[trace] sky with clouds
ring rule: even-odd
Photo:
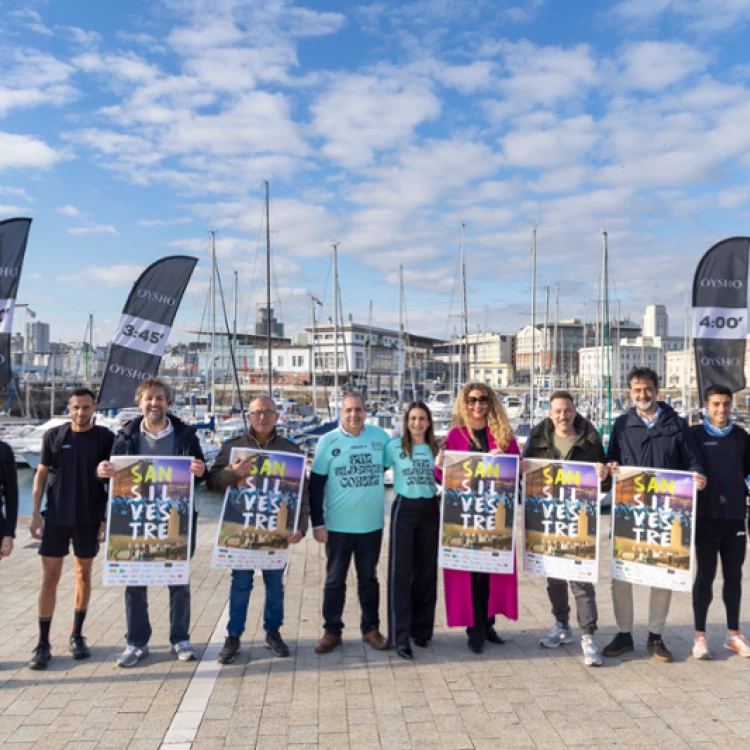
[[[308,324],[311,292],[325,301],[322,317],[331,315],[331,242],[339,242],[343,311],[366,323],[371,300],[374,325],[395,326],[398,319],[398,265],[403,264],[408,324],[417,333],[447,338],[458,326],[457,259],[465,221],[470,328],[515,331],[529,319],[531,231],[538,226],[538,286],[560,284],[560,317],[592,315],[601,263],[601,231],[609,232],[612,298],[636,321],[654,300],[669,305],[673,334],[681,334],[684,303],[696,262],[707,248],[724,237],[750,234],[750,66],[746,53],[750,0],[380,0],[360,4],[335,0],[132,0],[126,4],[93,0],[0,0],[0,218],[31,216],[34,220],[18,298],[52,324],[52,340],[81,339],[90,311],[96,315],[96,340],[104,344],[112,335],[131,282],[148,263],[167,254],[190,253],[201,258],[178,319],[173,342],[201,326],[208,290],[208,229],[216,229],[219,266],[229,305],[232,271],[238,271],[241,330],[253,324],[256,304],[265,298],[263,181],[270,181],[273,292],[288,333]],[[18,310],[16,330],[28,319]]]

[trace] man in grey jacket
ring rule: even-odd
[[[297,454],[304,452],[292,442],[279,436],[275,428],[278,417],[275,402],[266,395],[253,399],[250,405],[250,431],[225,443],[208,476],[207,486],[210,491],[222,493],[229,487],[250,474],[252,463],[250,458],[237,458],[230,464],[232,448],[250,448],[266,451],[278,451]],[[245,629],[248,608],[254,580],[255,570],[233,570],[230,594],[228,631],[224,646],[218,656],[218,662],[229,665],[240,651],[240,638]],[[283,569],[263,570],[263,576],[266,592],[264,612],[265,645],[278,657],[288,657],[291,652],[279,633],[283,624],[284,604]],[[300,511],[298,530],[287,539],[290,544],[297,544],[304,536],[308,528],[309,510],[308,488],[305,482]]]

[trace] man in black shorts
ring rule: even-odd
[[[90,597],[92,563],[104,538],[107,495],[105,485],[97,478],[96,469],[99,462],[109,458],[115,435],[109,430],[93,423],[97,403],[94,395],[88,388],[78,388],[71,394],[68,409],[73,421],[47,431],[44,437],[41,458],[33,484],[33,512],[30,530],[33,537],[41,540],[39,553],[42,557],[43,581],[38,603],[39,623],[39,640],[28,666],[33,670],[45,669],[51,657],[49,638],[50,626],[55,607],[57,588],[71,540],[73,544],[76,577],[74,622],[70,638],[70,650],[74,659],[84,659],[91,655],[81,632]],[[46,515],[42,518],[41,503],[47,487],[47,505]],[[51,472],[52,478],[48,487],[46,482]]]

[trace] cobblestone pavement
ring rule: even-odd
[[[441,595],[435,639],[428,650],[416,649],[413,663],[372,649],[359,638],[354,578],[350,579],[344,647],[320,657],[312,649],[321,632],[321,599],[325,552],[309,536],[294,552],[287,582],[285,637],[292,648],[291,659],[275,659],[263,646],[262,616],[263,584],[258,579],[240,656],[234,665],[219,667],[214,657],[224,636],[222,625],[229,585],[228,573],[208,569],[216,521],[201,521],[192,574],[193,614],[192,641],[203,661],[180,664],[168,652],[168,591],[159,587],[150,591],[150,612],[154,628],[150,656],[134,669],[118,669],[114,662],[124,646],[123,590],[101,587],[100,564],[85,629],[93,658],[75,664],[66,649],[72,617],[73,575],[71,558],[67,560],[52,628],[53,660],[46,672],[33,672],[24,667],[37,640],[36,601],[41,573],[36,544],[29,538],[27,519],[22,519],[15,552],[0,566],[0,742],[7,748],[127,748],[131,750],[240,748],[401,749],[594,748],[750,748],[750,662],[722,649],[724,626],[719,580],[709,620],[713,662],[696,662],[689,657],[692,640],[690,596],[675,594],[664,640],[675,653],[675,664],[658,664],[645,653],[646,592],[636,587],[636,651],[596,669],[583,666],[577,633],[574,644],[547,652],[537,642],[552,623],[543,578],[520,574],[520,620],[498,623],[507,645],[489,645],[481,657],[468,652],[464,633],[446,628]],[[601,628],[597,638],[602,647],[615,631],[605,553],[598,590]],[[385,621],[385,549],[380,568]]]

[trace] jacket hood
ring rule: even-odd
[[[534,427],[530,434],[529,442],[533,442],[541,448],[551,448],[553,444],[554,424],[551,419],[548,417]],[[593,424],[579,413],[577,413],[574,419],[573,427],[578,437],[577,444],[585,442],[595,442],[599,436]]]

